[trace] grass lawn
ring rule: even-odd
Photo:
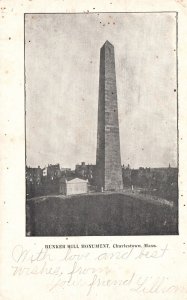
[[[26,205],[27,223],[27,235],[34,236],[87,236],[136,235],[165,235],[178,234],[178,217],[177,208],[140,199],[135,199],[130,196],[116,193],[111,194],[96,194],[78,195],[70,197],[60,197],[50,196],[33,199],[28,200]]]

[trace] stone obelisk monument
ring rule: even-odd
[[[119,128],[117,99],[116,78],[115,68],[114,47],[109,41],[106,41],[102,47],[100,51],[100,66],[99,89],[98,116],[97,148],[96,163],[97,179],[96,177],[97,188],[100,190],[119,190],[123,188],[120,148]]]

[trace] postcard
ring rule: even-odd
[[[185,156],[186,142],[185,130],[186,126],[186,51],[187,42],[185,32],[186,24],[187,2],[182,0],[157,2],[151,1],[94,1],[77,3],[62,1],[17,1],[1,1],[2,64],[1,119],[2,136],[1,165],[1,283],[0,296],[4,299],[88,299],[187,299],[186,262],[187,240],[186,191],[185,182],[187,169]]]

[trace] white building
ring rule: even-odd
[[[61,178],[59,182],[60,183],[59,190],[60,188],[60,193],[64,195],[70,195],[79,194],[83,194],[88,192],[88,180],[85,180],[77,178],[71,179],[69,180],[65,178]]]

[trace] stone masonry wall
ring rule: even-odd
[[[119,129],[117,100],[116,77],[115,71],[114,48],[107,40],[101,49],[100,58],[100,71],[99,94],[98,121],[98,135],[97,154],[97,158],[98,182],[98,186],[103,186],[105,190],[119,190],[123,188],[120,149]]]

